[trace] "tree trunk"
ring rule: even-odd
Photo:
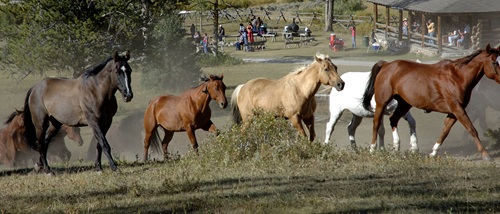
[[[332,25],[333,19],[333,18],[334,0],[327,0],[325,7],[325,31],[333,31]]]
[[[214,3],[214,8],[213,12],[214,12],[213,18],[214,30],[214,39],[215,37],[214,52],[216,56],[218,52],[218,47],[219,37],[218,33],[219,19],[219,15],[218,0],[215,0]]]

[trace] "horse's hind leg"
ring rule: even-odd
[[[363,118],[356,115],[352,114],[353,117],[347,127],[348,135],[349,135],[349,139],[352,149],[356,150],[357,149],[355,137],[355,133],[357,128],[360,124],[361,123]]]
[[[401,99],[398,99],[398,105],[395,111],[394,112],[390,117],[390,123],[392,131],[393,138],[393,142],[394,150],[396,151],[400,151],[400,139],[397,127],[397,125],[401,117],[402,117],[408,112],[411,107],[408,103]]]
[[[164,161],[168,159],[168,146],[170,141],[172,140],[174,133],[173,131],[169,131],[165,129],[163,129],[164,131],[164,137],[162,141],[162,147]]]
[[[437,141],[433,147],[432,151],[430,155],[432,157],[436,156],[438,151],[444,140],[447,136],[452,127],[455,123],[457,120],[457,119],[454,114],[448,114],[444,122],[444,126],[441,134]]]
[[[416,134],[416,122],[412,115],[411,115],[410,111],[408,111],[403,118],[407,121],[410,129],[410,143],[411,147],[410,150],[412,153],[418,153],[419,150],[417,142],[418,142]]]
[[[49,124],[49,122],[48,118],[41,116],[39,118],[35,119],[33,119],[33,123],[36,129],[36,137],[39,145],[39,151],[38,151],[40,155],[39,160],[37,164],[35,164],[35,171],[43,170],[45,173],[50,174],[51,172],[50,168],[48,165],[47,158],[48,142],[46,142],[46,138],[45,138]]]

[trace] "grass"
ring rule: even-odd
[[[316,142],[308,142],[295,135],[286,122],[264,115],[244,131],[237,127],[225,127],[219,136],[204,138],[198,156],[191,152],[170,160],[145,163],[118,159],[119,172],[111,172],[105,159],[103,175],[95,173],[91,164],[83,161],[51,164],[57,176],[51,177],[33,173],[31,168],[1,169],[0,177],[0,213],[7,213],[496,213],[500,212],[500,187],[498,162],[469,161],[442,156],[432,159],[425,156],[405,153],[379,152],[372,154],[362,147],[358,152]],[[225,49],[226,53],[237,58],[285,58],[312,59],[316,52],[330,54],[335,62],[339,60],[351,60],[368,61],[423,58],[412,54],[366,53],[366,48],[334,52],[328,49],[328,33],[314,30],[320,45],[285,49],[282,41],[268,42],[266,51],[248,52],[237,52],[230,47]],[[246,63],[239,65],[204,67],[204,73],[224,74],[224,81],[229,88],[226,94],[230,97],[233,87],[250,79],[263,76],[276,79],[293,70],[295,63]],[[17,85],[13,79],[0,78],[1,97],[5,100],[1,108],[6,116],[16,108],[21,108],[27,89],[43,77],[32,76]],[[151,98],[157,95],[143,89],[140,84],[141,72],[134,69],[133,78],[134,99],[129,103],[119,102],[119,111],[114,121],[134,110],[144,109]],[[352,70],[365,70],[367,66],[339,66],[340,73]],[[87,128],[83,133],[89,143],[90,132]],[[339,33],[340,38],[350,38],[345,34]]]
[[[34,173],[29,169],[17,169],[0,171],[0,187],[7,191],[0,191],[0,211],[8,213],[403,213],[499,213],[500,184],[498,180],[499,164],[467,161],[444,157],[432,159],[425,156],[403,153],[379,152],[371,154],[365,149],[355,152],[314,142],[310,143],[298,136],[285,120],[274,118],[271,114],[261,113],[243,130],[237,126],[229,128],[216,137],[210,137],[204,147],[200,147],[199,156],[192,151],[181,158],[146,163],[136,162],[119,162],[119,172],[113,173],[106,167],[104,174],[96,174],[88,163],[67,163],[52,165],[57,176],[53,177]]]

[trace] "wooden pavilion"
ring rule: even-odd
[[[374,15],[375,19],[373,28],[376,33],[383,34],[387,38],[392,38],[398,41],[406,41],[407,44],[418,44],[422,47],[436,48],[438,53],[442,53],[444,49],[458,49],[458,47],[448,47],[448,34],[459,29],[463,31],[465,25],[469,25],[471,30],[466,38],[467,42],[461,49],[472,49],[483,48],[489,43],[494,46],[500,45],[500,20],[500,0],[367,0],[367,2],[374,4]],[[435,24],[436,31],[434,37],[427,36],[427,31],[426,24],[427,20],[432,20]],[[408,34],[403,36],[402,27],[404,18],[408,19],[409,27]],[[427,42],[429,40],[434,40],[434,44]],[[390,15],[396,11],[397,15]],[[385,13],[385,16],[380,16],[381,13]]]

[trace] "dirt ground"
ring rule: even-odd
[[[121,159],[142,161],[143,151],[142,112],[132,112],[125,115],[117,115],[108,134],[108,138],[115,158]],[[421,109],[412,108],[411,112],[417,122],[417,131],[418,143],[422,156],[430,153],[433,145],[441,133],[445,115],[440,113],[424,113]],[[455,157],[471,160],[480,160],[480,156],[475,145],[461,124],[457,122],[448,136],[440,150],[439,155],[446,154]],[[81,133],[85,143],[81,148],[66,139],[68,148],[73,154],[71,161],[81,160],[90,161],[94,159],[94,145],[90,146],[92,136],[90,128],[82,127]],[[340,148],[350,148],[347,132],[347,126],[351,118],[351,113],[346,110],[336,125],[332,134],[330,145]],[[315,125],[317,138],[322,142],[325,136],[325,126],[329,119],[328,97],[321,96],[317,98],[318,106],[315,116],[316,120]],[[180,132],[175,134],[169,146],[169,153],[183,155],[192,148],[185,132]],[[356,136],[357,146],[367,148],[372,134],[372,118],[365,118],[357,130]],[[212,112],[212,120],[221,129],[227,128],[232,122],[230,116],[230,107],[222,110],[212,101],[211,106]],[[336,60],[335,62],[339,67],[339,74],[349,71],[368,71],[374,62],[357,62]],[[409,150],[409,129],[406,121],[402,120],[398,123],[401,142],[401,151]],[[497,129],[500,119],[498,112],[488,109],[486,113],[488,128]],[[389,129],[388,116],[384,116],[384,122],[386,129],[385,142],[386,148],[392,148],[392,135]],[[209,133],[197,129],[196,135],[202,148]],[[485,146],[489,144],[489,139],[483,136],[482,131],[476,121],[475,125]],[[500,160],[500,152],[489,150],[496,161]],[[229,101],[232,91],[229,91],[226,95]],[[107,164],[105,158],[102,164]]]
[[[433,112],[427,113],[420,109],[412,108],[411,112],[415,119],[417,124],[417,135],[419,148],[422,155],[426,155],[430,153],[434,144],[441,133],[445,116],[445,114]],[[448,155],[469,160],[480,160],[480,156],[475,145],[461,124],[457,122],[452,129],[449,135],[440,149],[439,155]],[[346,110],[336,125],[332,134],[330,145],[340,148],[350,148],[347,132],[347,126],[351,118],[351,113]],[[325,136],[325,126],[329,119],[328,101],[328,97],[321,96],[317,98],[318,104],[318,108],[315,115],[316,120],[315,124],[317,137],[322,143]],[[133,161],[137,157],[142,158],[142,138],[138,138],[140,131],[127,131],[130,136],[121,139],[133,139],[138,143],[131,145],[129,151],[138,151],[136,152],[128,152],[122,153],[128,149],[118,149],[124,145],[112,146],[117,150],[121,150],[119,156]],[[365,118],[357,130],[356,137],[358,147],[363,147],[367,148],[372,134],[372,118]],[[191,146],[185,132],[180,132],[175,134],[173,139],[169,147],[169,151],[174,154],[184,154],[190,150]],[[229,108],[222,110],[217,107],[214,103],[210,103],[213,113],[212,119],[217,126],[223,129],[231,124],[230,112]],[[409,128],[405,120],[399,121],[399,130],[401,142],[401,151],[405,151],[410,148],[409,139]],[[489,129],[497,129],[500,118],[498,112],[488,109],[485,113]],[[384,122],[386,129],[385,144],[387,148],[392,148],[392,135],[389,128],[389,123],[388,116],[384,116]],[[351,67],[348,69],[356,71],[366,71],[370,69],[371,62],[359,62],[355,68]],[[201,147],[205,143],[204,140],[207,137],[208,133],[202,130],[197,130],[196,134]],[[480,134],[480,138],[486,147],[489,143],[489,139],[483,136],[485,130],[481,130],[476,121],[475,126]],[[490,151],[493,157],[500,160],[500,155],[498,151]],[[346,66],[353,62],[335,62]],[[229,100],[231,95],[229,92],[227,96]],[[143,121],[137,121],[138,125]],[[346,72],[341,70],[340,73]]]

